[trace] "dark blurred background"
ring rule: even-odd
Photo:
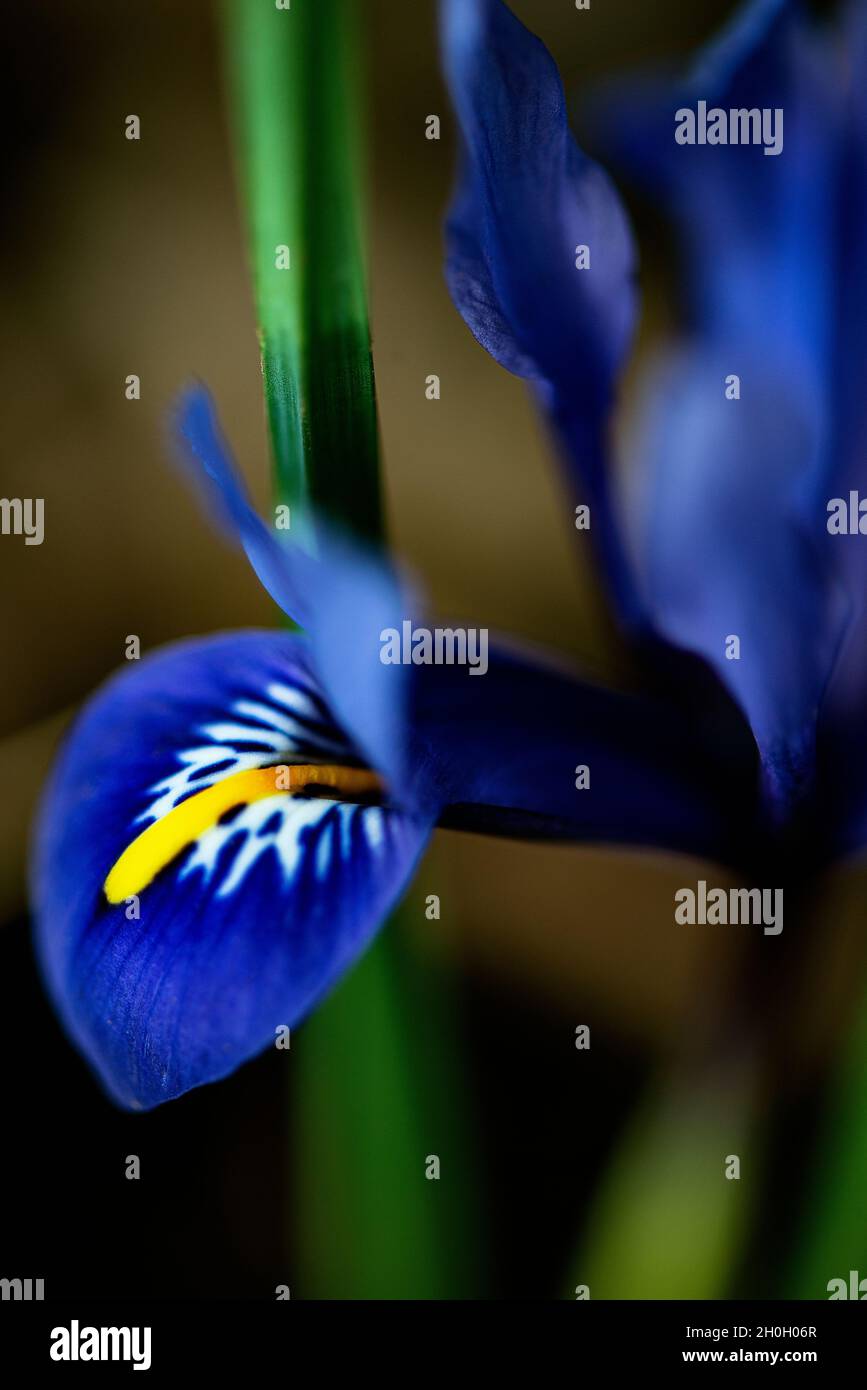
[[[45,544],[0,543],[0,647],[6,660],[0,700],[0,1053],[5,1137],[0,1162],[0,1274],[45,1276],[49,1293],[271,1298],[278,1282],[303,1292],[292,1227],[293,1110],[284,1081],[295,1054],[270,1053],[228,1080],[141,1118],[115,1112],[59,1030],[34,970],[24,912],[25,835],[33,800],[67,712],[122,660],[126,635],[139,634],[143,650],[188,633],[274,622],[274,612],[243,561],[214,536],[167,461],[166,414],[178,387],[194,374],[210,384],[256,499],[267,497],[267,455],[253,312],[223,95],[216,10],[204,0],[122,7],[105,0],[34,0],[4,13],[6,162],[0,228],[3,495],[46,498]],[[523,846],[440,832],[414,886],[402,927],[454,992],[453,1025],[480,1145],[485,1243],[474,1296],[569,1296],[564,1276],[592,1212],[598,1184],[651,1077],[690,1050],[685,1023],[725,986],[738,945],[673,926],[673,888],[705,872],[661,856]],[[441,226],[453,170],[453,124],[439,74],[434,0],[363,0],[369,63],[369,204],[372,318],[390,522],[397,549],[421,574],[440,611],[543,643],[613,679],[622,663],[592,575],[573,545],[569,502],[559,488],[548,442],[522,387],[478,349],[448,300],[441,272]],[[724,0],[597,0],[587,14],[563,0],[515,0],[514,9],[553,49],[578,116],[581,96],[596,78],[689,53],[735,8]],[[817,1110],[813,1086],[832,1020],[850,1001],[849,941],[856,891],[841,881],[835,913],[840,946],[816,959],[815,997],[804,1015],[802,1109],[795,1107],[797,1143],[808,1153]],[[672,249],[658,211],[629,198],[641,243],[645,305],[637,363],[673,318]],[[431,891],[443,899],[442,921],[426,922],[422,904]],[[785,1247],[786,1174],[781,1172],[777,1237]],[[578,1023],[593,1025],[591,1053],[574,1051]],[[125,1180],[124,1157],[142,1155],[143,1181]],[[442,142],[423,138],[427,114],[442,116]],[[427,374],[442,376],[442,401],[424,399]],[[123,138],[128,113],[142,118],[141,142]],[[124,399],[127,374],[141,375],[142,400]],[[760,1261],[742,1291],[768,1292]]]

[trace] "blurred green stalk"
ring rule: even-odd
[[[355,1299],[458,1299],[479,1296],[478,1205],[474,1159],[467,1143],[469,1115],[462,1092],[460,1061],[451,1027],[448,982],[437,967],[413,948],[405,911],[389,923],[378,942],[305,1029],[298,1044],[305,1050],[300,1080],[303,1123],[299,1137],[300,1186],[296,1228],[302,1245],[303,1296]],[[434,1155],[440,1163],[440,1180],[425,1177],[426,1161]]]
[[[730,1296],[730,1282],[741,1249],[759,1184],[752,1120],[752,1088],[747,1075],[739,1070],[723,1077],[708,1077],[704,1083],[671,1081],[657,1087],[635,1118],[605,1174],[584,1245],[572,1267],[566,1296],[574,1299],[577,1286],[588,1286],[590,1299],[643,1300],[716,1300]],[[740,1158],[741,1178],[726,1177],[727,1159]]]
[[[277,9],[274,0],[223,0],[225,45],[241,183],[247,217],[277,501],[290,505],[293,535],[305,537],[312,508],[368,541],[382,539],[376,406],[368,323],[359,178],[359,14],[354,0],[292,0],[291,9]],[[305,1025],[291,1051],[297,1167],[295,1219],[297,1290],[302,1296],[351,1298],[458,1297],[472,1287],[474,1257],[468,1233],[472,1161],[465,1144],[459,1066],[451,1051],[442,982],[436,970],[420,969],[408,934],[394,919],[345,982]],[[444,1174],[438,1182],[425,1179],[425,1159],[437,1154]]]
[[[842,1277],[848,1284],[850,1270],[858,1271],[859,1279],[867,1279],[867,1188],[864,1181],[867,1168],[867,994],[862,1000],[832,1091],[827,1129],[814,1171],[809,1212],[793,1264],[793,1273],[786,1296],[805,1299],[828,1298],[828,1281]]]

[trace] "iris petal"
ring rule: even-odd
[[[531,380],[557,431],[577,490],[593,509],[593,536],[623,616],[632,623],[638,618],[608,494],[606,430],[617,376],[631,341],[636,312],[634,245],[623,208],[606,174],[583,154],[569,132],[562,83],[551,55],[500,0],[444,0],[442,30],[445,67],[462,134],[461,173],[446,227],[446,277],[454,302],[478,341],[506,368]]]
[[[639,696],[605,690],[515,651],[491,648],[485,677],[471,680],[457,667],[425,668],[418,681],[414,701],[413,759],[427,785],[426,795],[443,805],[441,824],[513,836],[661,848],[743,864],[760,837],[755,750],[741,722],[714,718],[705,725],[693,707],[678,708]]]
[[[455,299],[476,336],[503,364],[523,375],[566,381],[596,412],[610,389],[630,340],[635,316],[634,249],[622,207],[606,175],[579,150],[568,130],[564,94],[556,66],[544,45],[522,25],[501,0],[447,0],[443,7],[443,42],[446,70],[465,145],[462,179],[447,227],[449,250],[447,272]],[[576,270],[576,245],[590,245],[590,268]]]
[[[849,618],[849,608],[829,566],[807,500],[822,436],[808,397],[798,395],[796,373],[787,371],[785,358],[775,363],[690,348],[658,369],[648,389],[649,406],[637,429],[641,494],[634,511],[640,522],[638,543],[651,613],[659,629],[672,642],[705,657],[743,708],[758,743],[771,803],[780,814],[804,794],[813,772],[817,712]],[[742,399],[727,399],[726,374],[737,366],[743,373]]]
[[[254,510],[232,458],[228,444],[221,430],[212,398],[204,386],[195,385],[184,392],[178,401],[175,423],[178,437],[184,447],[182,457],[193,481],[202,492],[213,516],[230,539],[240,544],[264,588],[288,617],[303,627],[309,626],[311,613],[308,571],[312,564],[297,546],[283,546]]]
[[[833,431],[830,453],[834,475],[827,488],[826,500],[836,497],[848,499],[851,490],[867,496],[867,371],[864,348],[864,325],[867,320],[867,258],[863,252],[867,235],[867,96],[864,75],[867,58],[867,6],[860,0],[844,5],[844,61],[840,67],[840,86],[844,115],[839,154],[837,210],[838,226],[837,327],[834,364]],[[843,762],[849,760],[844,746],[861,740],[867,687],[867,563],[863,537],[834,537],[827,541],[853,602],[854,619],[829,696],[831,719],[843,741]]]
[[[67,1027],[116,1101],[131,1108],[147,1108],[229,1073],[272,1041],[279,1026],[296,1023],[353,963],[404,888],[428,835],[429,823],[381,805],[282,792],[254,797],[247,791],[205,828],[197,823],[203,800],[234,778],[243,790],[256,768],[306,763],[356,767],[357,752],[330,716],[304,640],[293,635],[250,632],[206,638],[166,649],[110,681],[85,708],[58,761],[43,798],[32,881],[38,948],[46,979]],[[121,857],[147,828],[173,815],[194,832],[179,853],[176,836],[125,869]],[[105,880],[120,860],[118,884],[129,898],[109,903]]]
[[[840,240],[839,307],[840,323],[837,347],[836,379],[839,384],[837,448],[842,465],[843,480],[841,487],[867,487],[867,364],[863,347],[865,322],[867,318],[867,258],[863,252],[867,235],[867,83],[863,80],[867,61],[867,3],[855,0],[847,6],[847,23],[845,27],[845,80],[843,84],[845,120],[841,143],[840,184],[838,205]]]
[[[832,431],[837,145],[840,126],[839,84],[824,35],[809,24],[800,0],[749,0],[681,79],[620,84],[598,108],[600,134],[675,218],[684,254],[690,339],[652,377],[648,394],[659,393],[637,428],[641,484],[630,527],[638,535],[652,619],[667,638],[705,656],[744,709],[760,748],[768,794],[780,814],[804,793],[812,778],[817,716],[851,613],[823,538],[826,498],[840,462]],[[697,111],[701,101],[709,111],[773,113],[781,145],[772,155],[759,143],[679,145],[674,136],[680,110]],[[726,659],[727,637],[741,640],[741,659]],[[725,398],[736,376],[741,398]]]
[[[177,428],[187,469],[223,530],[243,548],[260,581],[284,612],[308,631],[317,671],[331,709],[370,763],[386,774],[393,794],[399,797],[406,779],[403,712],[407,696],[407,675],[405,667],[383,665],[380,659],[382,631],[412,621],[421,604],[409,581],[397,575],[388,558],[318,521],[315,525],[315,554],[265,524],[252,507],[219,424],[212,398],[203,386],[195,386],[183,394],[177,408]]]
[[[296,1024],[351,965],[403,891],[435,821],[488,832],[665,847],[737,860],[755,835],[753,766],[742,745],[714,750],[705,732],[684,714],[590,687],[516,657],[494,651],[484,678],[454,666],[413,667],[412,814],[367,799],[377,785],[327,708],[307,642],[295,635],[248,632],[186,642],[155,655],[109,682],[81,714],[45,790],[37,832],[32,882],[37,942],[45,978],[68,1029],[116,1102],[131,1108],[150,1108],[198,1085],[221,1078],[267,1046],[281,1026]],[[269,780],[276,766],[297,775],[303,794],[288,795]],[[577,765],[589,767],[590,787],[576,788]],[[335,783],[346,790],[342,801],[329,790]]]
[[[595,105],[599,137],[623,167],[675,216],[683,252],[691,327],[718,337],[748,333],[757,349],[763,341],[783,342],[789,355],[824,379],[830,348],[836,160],[835,149],[839,128],[839,82],[824,36],[806,22],[803,6],[794,0],[751,0],[700,54],[684,78],[645,78],[614,83]],[[773,126],[782,143],[776,154],[765,154],[763,128],[761,143],[681,144],[675,139],[678,111],[696,111],[702,100],[709,111],[782,114]]]

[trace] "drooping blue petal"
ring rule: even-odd
[[[414,668],[412,751],[415,810],[273,791],[256,798],[225,789],[278,764],[356,767],[356,751],[330,716],[306,641],[294,635],[247,632],[189,641],[155,654],[111,680],[89,703],[70,735],[43,795],[33,866],[33,896],[38,952],[50,991],[68,1030],[117,1102],[131,1108],[148,1108],[229,1073],[273,1041],[280,1026],[296,1024],[351,965],[405,887],[434,820],[490,832],[645,845],[737,858],[756,834],[753,768],[742,744],[713,749],[706,731],[682,714],[586,686],[512,656],[494,652],[484,677],[455,666]],[[213,790],[223,792],[224,811],[123,891],[116,884],[118,863],[141,834],[192,808]],[[575,787],[577,765],[589,767],[590,787]]]
[[[515,651],[491,648],[487,673],[474,679],[454,665],[422,668],[414,691],[412,748],[422,799],[442,803],[442,824],[489,833],[647,847],[696,854],[743,866],[756,850],[761,833],[756,756],[745,726],[716,719],[704,723],[694,704],[681,707],[600,688]]]
[[[479,342],[506,368],[530,380],[551,417],[581,497],[591,504],[593,534],[622,615],[633,623],[638,617],[608,491],[606,430],[618,375],[631,341],[636,312],[635,253],[625,214],[607,175],[581,152],[569,132],[562,85],[551,55],[500,0],[442,0],[442,34],[445,68],[462,135],[461,173],[446,227],[446,278],[455,304]]]
[[[382,632],[414,618],[420,603],[409,582],[397,575],[386,556],[365,547],[318,521],[315,526],[315,554],[290,538],[291,534],[268,527],[253,509],[221,430],[212,399],[204,387],[196,386],[183,393],[177,408],[177,430],[184,449],[183,460],[211,510],[229,538],[241,544],[261,582],[281,609],[308,631],[318,674],[332,711],[369,762],[381,770],[398,797],[406,776],[404,737],[407,672],[403,666],[386,666],[380,661]]]
[[[813,771],[817,713],[850,613],[815,526],[811,485],[823,436],[809,397],[798,392],[798,378],[783,355],[772,361],[690,345],[655,374],[648,392],[650,406],[637,427],[641,489],[633,512],[639,520],[637,542],[649,606],[657,627],[670,641],[704,657],[739,702],[749,720],[761,754],[767,793],[778,815],[784,814],[808,787]],[[741,399],[733,398],[726,382],[735,371],[742,376]]]
[[[332,719],[303,639],[293,635],[251,632],[200,639],[163,650],[112,679],[90,702],[74,727],[44,793],[36,838],[33,890],[38,951],[48,986],[69,1031],[117,1102],[145,1109],[227,1074],[275,1040],[277,1028],[296,1023],[352,964],[399,896],[427,839],[427,822],[382,806],[279,793],[232,807],[129,897],[112,904],[104,892],[107,875],[138,834],[207,789],[258,768],[301,763],[355,765],[358,753]]]

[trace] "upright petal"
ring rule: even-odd
[[[203,385],[197,384],[184,391],[178,399],[174,421],[177,439],[181,446],[180,458],[187,468],[189,477],[205,500],[211,515],[229,539],[240,544],[264,588],[287,616],[302,627],[310,625],[312,588],[308,575],[312,562],[299,545],[282,545],[276,532],[267,526],[255,511],[232,458],[229,446],[222,432],[212,397]]]
[[[755,351],[783,343],[789,359],[810,381],[810,390],[827,390],[832,340],[833,279],[836,262],[834,209],[839,125],[838,79],[826,37],[808,21],[801,0],[748,0],[682,76],[617,82],[596,106],[599,136],[620,161],[675,218],[684,259],[679,265],[686,277],[689,327],[718,339],[749,339]],[[690,112],[695,119],[694,143],[679,143],[691,134],[684,122]],[[724,114],[723,144],[714,130],[716,111]],[[732,115],[738,119],[737,131],[730,130]]]
[[[838,384],[836,447],[839,451],[842,486],[867,488],[867,354],[865,350],[865,324],[867,320],[867,139],[867,3],[863,0],[849,0],[842,37],[843,47],[841,58],[843,117],[838,194],[836,205],[840,243],[839,254],[838,301],[839,330],[836,348],[835,379]]]
[[[838,323],[835,364],[836,389],[832,454],[839,475],[833,491],[848,504],[850,490],[867,497],[867,354],[864,349],[867,314],[867,152],[867,85],[863,79],[867,60],[867,3],[863,0],[850,0],[843,6],[841,90],[845,116],[841,142],[837,210],[839,234]],[[825,835],[832,852],[863,852],[867,844],[867,719],[864,714],[867,682],[867,539],[858,533],[825,537],[853,602],[853,618],[828,695],[820,740]]]
[[[864,76],[867,59],[867,3],[863,0],[850,0],[844,7],[845,23],[842,27],[839,82],[843,114],[835,207],[838,238],[838,268],[835,305],[837,326],[833,364],[833,430],[830,451],[831,469],[822,503],[834,497],[848,499],[851,490],[867,497],[867,352],[865,346],[867,311],[867,87]],[[867,680],[867,541],[859,534],[826,538],[853,603],[854,617],[829,697],[833,720],[844,725],[842,736],[845,744],[861,738],[857,725],[863,725]],[[825,521],[824,506],[817,508],[820,522]]]
[[[308,631],[318,674],[330,707],[367,759],[386,774],[394,794],[399,796],[406,774],[403,734],[407,679],[405,667],[383,667],[381,633],[413,619],[421,603],[409,582],[397,575],[386,555],[358,543],[316,519],[312,551],[265,524],[253,508],[221,430],[212,399],[204,386],[193,387],[180,396],[177,412],[177,432],[183,448],[182,460],[222,530],[243,548],[258,577],[280,608]]]
[[[279,1026],[295,1024],[354,962],[402,891],[427,838],[428,822],[375,803],[376,779],[359,764],[357,751],[330,715],[304,640],[292,635],[249,632],[190,641],[161,651],[114,678],[92,699],[73,728],[44,794],[36,836],[33,883],[37,944],[47,984],[67,1027],[115,1100],[130,1108],[149,1108],[200,1084],[223,1077],[274,1040]],[[274,767],[294,767],[295,792],[280,789]]]
[[[649,607],[656,625],[670,641],[704,657],[745,710],[762,757],[766,790],[777,815],[783,815],[808,789],[813,772],[817,713],[850,613],[816,531],[812,507],[812,486],[822,435],[808,395],[799,395],[797,375],[783,355],[774,362],[690,345],[655,372],[647,392],[650,404],[637,426],[640,491],[633,513],[641,520],[637,541]],[[736,370],[743,375],[740,400],[725,385]]]
[[[826,498],[837,464],[833,427],[836,243],[835,196],[840,107],[831,49],[798,0],[748,0],[682,78],[622,85],[601,108],[600,133],[608,133],[654,197],[667,203],[676,220],[687,279],[687,342],[652,378],[659,397],[638,424],[641,490],[633,514],[652,617],[668,638],[706,657],[745,710],[759,745],[768,793],[780,815],[805,792],[812,776],[817,715],[851,612],[823,536]],[[728,637],[741,641],[740,659],[725,651]]]
[[[563,89],[555,63],[544,45],[516,18],[502,0],[444,0],[442,25],[445,67],[464,143],[462,176],[447,226],[449,283],[457,303],[473,332],[496,358],[518,374],[563,382],[595,414],[609,400],[616,375],[630,342],[635,319],[634,248],[623,209],[606,175],[582,153],[569,132]],[[589,246],[589,267],[576,269],[576,248]]]
[[[634,246],[622,206],[605,173],[582,153],[569,133],[563,89],[554,61],[542,43],[522,25],[501,0],[443,0],[442,29],[445,68],[462,135],[461,172],[446,228],[446,277],[454,301],[476,338],[502,365],[533,382],[559,436],[574,482],[594,510],[593,535],[621,610],[630,621],[637,619],[626,564],[618,540],[606,475],[606,429],[617,377],[631,341],[636,311]]]

